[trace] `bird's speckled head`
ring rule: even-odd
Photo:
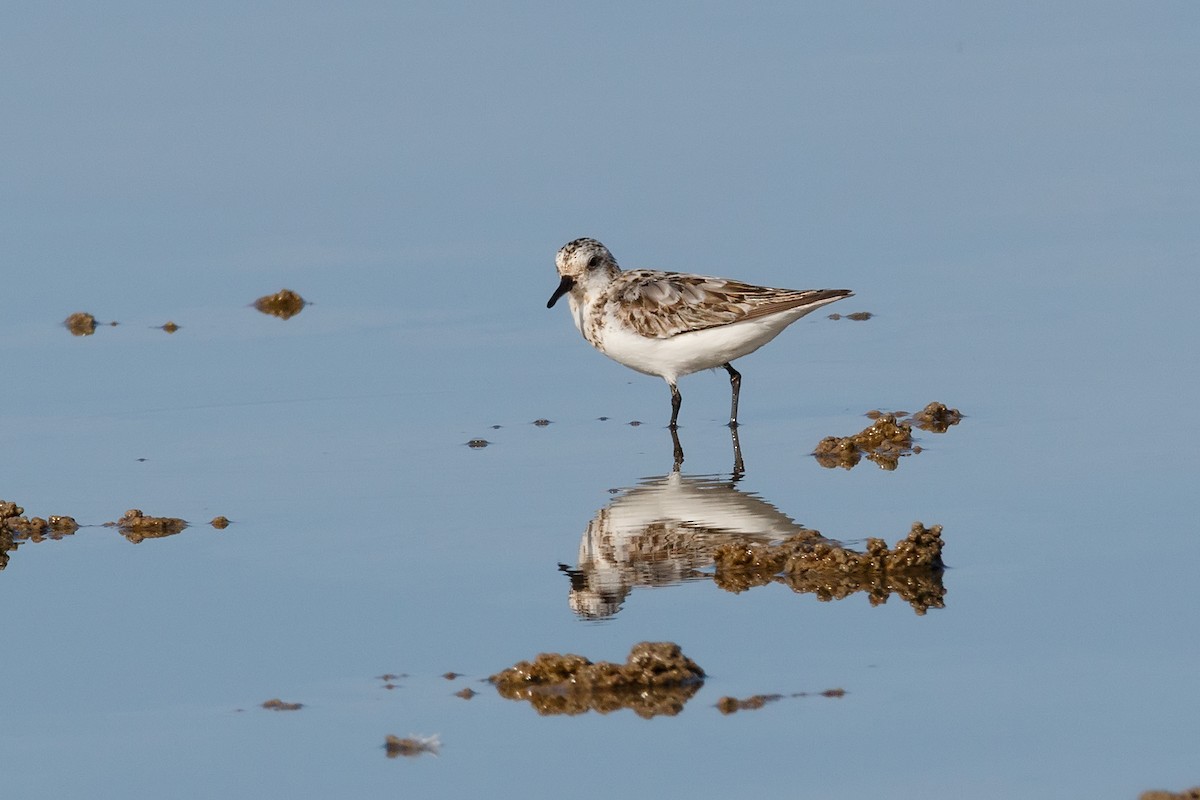
[[[616,261],[609,250],[600,242],[591,238],[581,238],[570,242],[559,249],[556,258],[556,268],[560,275],[570,275],[577,278],[590,270],[594,270],[603,267],[617,267]]]
[[[556,268],[562,279],[557,289],[547,304],[548,308],[553,307],[557,300],[577,286],[584,286],[591,282],[607,282],[620,271],[615,259],[607,248],[597,240],[590,238],[579,238],[568,243],[560,248],[556,256]]]

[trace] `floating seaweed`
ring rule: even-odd
[[[673,642],[642,642],[632,648],[625,664],[606,662],[594,663],[582,656],[571,654],[542,653],[532,661],[523,661],[489,678],[501,696],[512,700],[526,700],[542,715],[575,715],[593,711],[605,714],[627,707],[643,718],[678,714],[703,683],[705,673]]]
[[[886,471],[896,470],[901,457],[921,453],[921,447],[914,442],[912,431],[914,424],[920,429],[935,433],[943,433],[963,419],[958,409],[952,409],[933,401],[909,420],[902,419],[909,414],[902,411],[891,412],[873,411],[866,413],[873,423],[859,433],[845,437],[828,436],[821,440],[812,453],[820,465],[829,468],[841,467],[848,470],[854,467],[865,457]]]
[[[288,289],[281,289],[278,293],[261,297],[254,301],[254,307],[260,312],[286,320],[298,314],[307,303],[300,295]]]

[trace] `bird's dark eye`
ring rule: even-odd
[[[593,269],[601,265],[601,259],[599,255],[593,255],[587,262],[587,269]]]

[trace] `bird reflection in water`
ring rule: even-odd
[[[671,585],[693,580],[715,580],[720,587],[736,592],[778,580],[797,592],[814,593],[823,601],[866,591],[872,604],[882,604],[894,592],[911,604],[918,615],[943,606],[940,526],[914,525],[910,535],[890,551],[881,539],[869,539],[866,551],[856,552],[797,523],[767,501],[735,487],[744,470],[737,432],[733,430],[734,472],[723,475],[683,475],[679,469],[683,454],[676,432],[672,431],[676,465],[668,475],[643,479],[638,485],[623,490],[593,517],[581,539],[577,566],[558,565],[570,578],[569,604],[574,612],[584,619],[600,620],[615,616],[634,587]]]
[[[690,580],[710,579],[715,548],[733,541],[769,544],[795,534],[803,528],[765,500],[736,489],[732,476],[686,476],[675,470],[668,475],[648,478],[627,489],[595,514],[580,542],[578,567],[559,566],[571,578],[570,607],[583,618],[602,619],[615,615],[634,586],[668,586]]]

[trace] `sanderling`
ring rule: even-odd
[[[585,339],[601,352],[616,361],[642,373],[661,377],[670,385],[672,409],[670,428],[675,429],[681,402],[677,382],[680,377],[705,369],[723,367],[731,377],[732,401],[729,425],[736,428],[741,375],[729,362],[754,351],[777,336],[787,326],[821,306],[852,295],[849,289],[795,290],[768,288],[716,277],[648,270],[621,270],[609,250],[596,239],[579,238],[563,246],[556,255],[556,268],[562,279],[546,306],[553,307],[560,297],[567,295],[573,320]]]

